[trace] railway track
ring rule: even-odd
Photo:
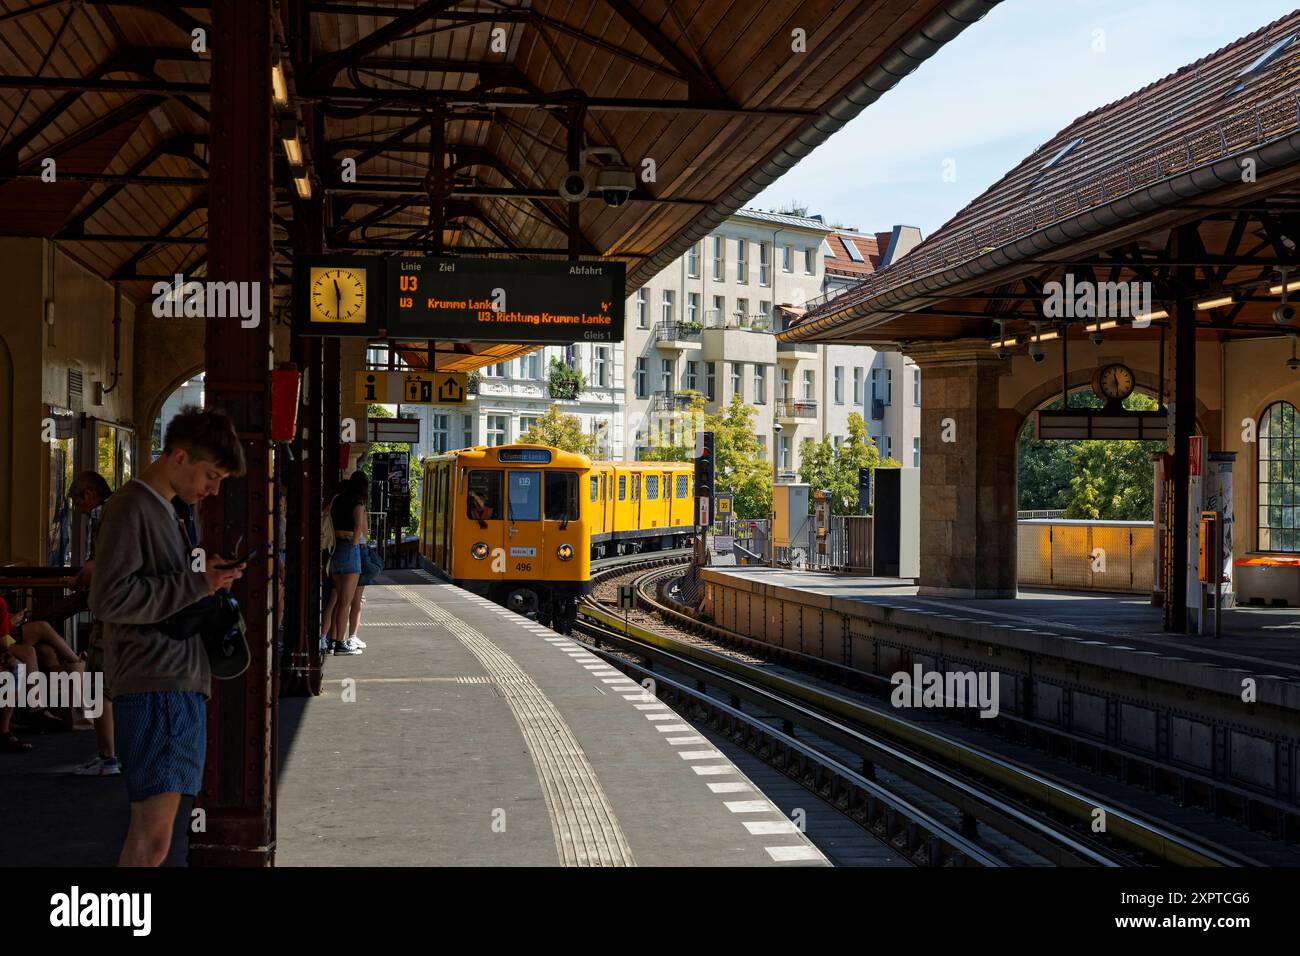
[[[999,866],[1025,862],[1025,851],[1047,864],[1114,867],[1139,865],[1224,866],[1256,865],[1260,861],[935,729],[773,669],[766,661],[740,659],[667,634],[645,621],[625,624],[620,613],[605,606],[597,597],[612,580],[631,577],[642,609],[682,626],[699,623],[661,598],[659,585],[679,575],[686,552],[664,552],[593,562],[594,594],[580,605],[578,630],[614,663],[641,679],[653,680],[659,695],[765,760],[835,806],[920,866]]]

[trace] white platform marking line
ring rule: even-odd
[[[714,793],[735,793],[746,792],[756,789],[753,785],[745,781],[736,781],[732,782],[712,782],[707,784],[710,790]]]
[[[675,746],[706,743],[706,739],[696,734],[691,736],[666,738],[668,743]]]
[[[738,814],[749,813],[756,813],[779,812],[773,804],[766,800],[744,800],[740,801],[725,801],[724,804],[730,812]]]
[[[691,768],[697,775],[706,776],[714,776],[734,773],[737,772],[731,765],[709,765],[705,766],[697,765],[692,765]]]
[[[726,759],[724,755],[719,751],[715,750],[707,750],[703,751],[679,751],[678,754],[682,759],[687,760],[722,759]]]
[[[825,860],[824,855],[815,847],[808,845],[798,845],[794,846],[780,846],[763,848],[775,862],[791,862],[809,860]]]
[[[647,703],[643,704],[638,704],[634,707],[639,710],[664,710],[668,709],[666,704],[660,703]]]
[[[751,835],[796,834],[801,832],[793,821],[783,819],[772,821],[744,821],[743,824]]]
[[[680,720],[680,717],[675,713],[647,713],[642,715],[649,721],[673,720]]]
[[[674,724],[660,724],[652,725],[660,732],[688,732],[694,730],[694,728],[684,723],[678,723]]]
[[[494,679],[520,729],[544,796],[561,865],[635,865],[633,854],[612,807],[579,742],[555,705],[515,660],[475,628],[406,587],[398,586],[394,591],[452,632]]]

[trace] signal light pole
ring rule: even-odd
[[[706,563],[707,551],[705,544],[707,529],[711,522],[711,502],[714,485],[714,457],[715,453],[714,432],[696,432],[696,452],[694,478],[696,542],[695,553],[695,566],[702,566]]]

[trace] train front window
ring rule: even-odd
[[[541,473],[532,471],[510,471],[507,477],[507,517],[512,521],[538,521],[540,516],[541,492]]]
[[[468,473],[467,490],[467,514],[469,518],[478,521],[497,520],[501,518],[502,492],[501,471],[473,470]]]
[[[578,484],[578,476],[572,473],[551,471],[545,473],[545,496],[544,500],[545,520],[566,522],[579,519],[579,505],[577,492]]]

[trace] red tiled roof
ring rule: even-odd
[[[824,262],[825,271],[834,274],[850,276],[869,276],[879,267],[881,256],[877,238],[839,233],[831,233],[826,239],[834,258],[826,258]],[[844,246],[852,242],[865,261],[859,262],[853,259]],[[884,233],[887,238],[891,233]]]
[[[1266,67],[1251,75],[1241,75],[1276,43],[1300,32],[1300,11],[1295,11],[1117,101],[1077,118],[1031,154],[898,262],[871,274],[858,286],[808,314],[806,323],[855,307],[855,315],[869,314],[872,297],[979,257],[1041,229],[1193,169],[1296,132],[1300,125],[1300,38],[1291,43]]]

